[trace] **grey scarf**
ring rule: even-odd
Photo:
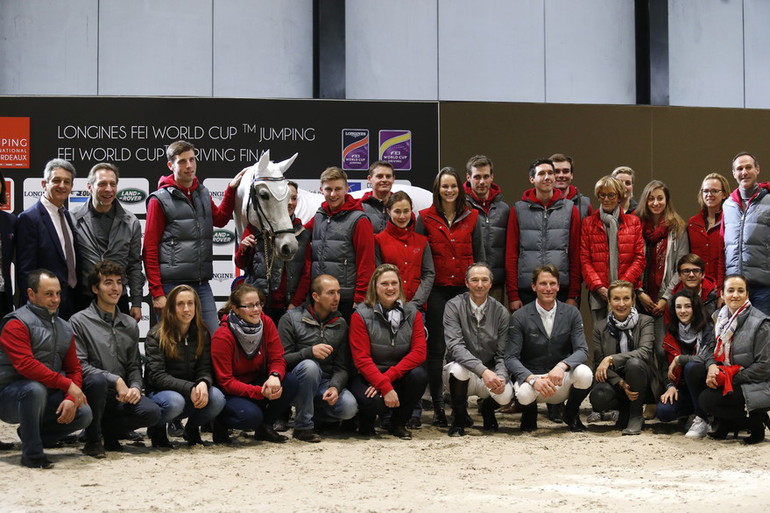
[[[249,323],[237,316],[232,310],[228,315],[228,325],[236,340],[244,351],[249,359],[253,358],[258,352],[262,342],[263,330],[263,323],[255,324]]]
[[[600,206],[600,217],[607,231],[609,254],[609,282],[610,284],[618,279],[618,241],[619,219],[619,206],[611,213],[606,213]]]
[[[611,311],[608,318],[608,322],[607,326],[610,332],[619,342],[619,353],[625,353],[634,348],[633,331],[639,321],[639,315],[636,308],[632,307],[628,317],[623,321],[618,321],[615,317],[613,312]]]

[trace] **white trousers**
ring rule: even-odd
[[[566,401],[569,395],[570,388],[574,386],[579,389],[586,389],[590,388],[593,381],[593,374],[591,370],[588,366],[582,364],[569,371],[565,372],[562,385],[557,387],[556,393],[550,397],[546,398],[541,396],[532,386],[525,382],[521,384],[514,383],[513,387],[519,404],[528,405],[535,401],[539,403],[558,404]]]
[[[513,397],[514,391],[513,385],[510,381],[506,381],[505,388],[501,394],[494,394],[486,387],[482,379],[468,369],[455,362],[450,362],[443,367],[443,376],[444,386],[448,388],[448,383],[450,374],[460,381],[468,381],[468,396],[476,396],[480,398],[492,397],[499,405],[506,405],[510,403]]]

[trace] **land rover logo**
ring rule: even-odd
[[[221,245],[231,244],[235,239],[235,235],[233,232],[226,230],[214,230],[212,240],[214,244]]]
[[[128,188],[119,191],[117,195],[118,200],[124,203],[128,203],[130,204],[142,202],[146,200],[147,194],[142,190],[134,188]]]

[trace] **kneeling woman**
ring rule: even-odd
[[[288,438],[274,431],[272,427],[275,420],[288,409],[297,391],[297,382],[293,375],[285,372],[286,365],[283,356],[284,350],[274,323],[262,310],[262,303],[257,288],[244,283],[233,289],[226,305],[219,312],[223,319],[212,340],[212,359],[217,381],[225,394],[225,407],[215,423],[215,441],[228,442],[227,432],[221,428],[230,428],[256,431],[256,438],[276,443],[285,442]]]
[[[694,394],[699,393],[699,403],[705,413],[713,416],[718,423],[717,431],[709,434],[712,438],[723,439],[732,431],[745,428],[747,424],[746,410],[749,414],[748,425],[750,435],[743,443],[754,444],[764,440],[765,423],[769,421],[766,412],[770,405],[770,319],[750,304],[746,279],[738,274],[725,277],[722,296],[725,302],[716,319],[715,331],[716,345],[714,352],[706,360],[705,365],[687,374],[687,382]]]
[[[694,413],[696,418],[685,436],[692,438],[704,437],[708,429],[707,417],[698,404],[697,397],[691,393],[684,376],[713,352],[714,346],[714,335],[713,326],[705,314],[705,310],[699,295],[691,290],[684,289],[674,294],[669,310],[669,323],[663,346],[669,364],[665,386],[665,391],[660,397],[656,410],[656,415],[662,422],[669,422]]]
[[[376,415],[384,413],[386,408],[393,409],[389,433],[403,439],[411,439],[411,432],[405,427],[410,414],[422,395],[428,380],[426,370],[420,366],[426,359],[426,341],[423,320],[413,303],[405,303],[401,278],[397,267],[391,264],[384,264],[377,267],[369,282],[365,302],[358,305],[351,319],[350,332],[350,347],[354,363],[360,374],[352,378],[350,388],[359,405],[359,432],[368,437],[375,434],[374,426]]]
[[[595,325],[592,337],[596,384],[589,397],[594,411],[619,410],[620,414],[617,425],[624,435],[636,435],[640,433],[644,422],[642,414],[644,402],[658,396],[651,393],[659,388],[652,361],[653,357],[654,330],[652,317],[638,313],[634,305],[634,289],[630,282],[618,280],[610,284],[608,291],[610,313],[608,317]]]
[[[184,433],[188,445],[202,444],[199,427],[210,421],[220,413],[225,403],[223,393],[213,386],[209,333],[202,320],[200,299],[194,289],[187,285],[179,285],[170,292],[159,323],[148,333],[145,344],[146,358],[145,375],[147,396],[161,408],[161,418],[158,424],[148,429],[153,446],[171,448],[166,433],[166,424],[177,419],[188,418]]]

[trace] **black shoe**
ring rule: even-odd
[[[482,429],[488,431],[498,431],[499,429],[498,421],[496,420],[495,411],[498,405],[491,397],[486,397],[482,403],[481,412],[483,420],[483,425]]]
[[[101,459],[106,457],[105,449],[101,441],[101,440],[93,442],[86,442],[82,450],[83,454],[97,459]]]
[[[618,418],[615,424],[615,428],[622,430],[626,428],[628,424],[630,414],[628,404],[621,406],[619,410]]]
[[[376,436],[375,423],[375,418],[366,417],[359,415],[358,424],[358,434],[365,437],[369,437]]]
[[[390,434],[394,436],[403,440],[412,440],[412,433],[403,425],[393,425],[389,431]]]
[[[117,438],[105,437],[104,440],[104,450],[112,452],[121,452],[124,450],[122,446]]]
[[[314,429],[296,429],[296,427],[293,431],[293,438],[302,441],[312,443],[317,443],[322,441],[321,437],[312,430]]]
[[[229,434],[229,430],[222,422],[215,418],[212,422],[212,441],[216,444],[231,444],[232,442]]]
[[[144,438],[143,436],[136,431],[131,430],[121,435],[120,439],[129,440],[127,441],[134,442],[143,442]]]
[[[151,440],[151,444],[153,448],[164,450],[170,450],[174,448],[167,436],[167,431],[165,427],[148,427],[147,430]]]
[[[345,420],[340,423],[339,430],[342,433],[355,433],[357,430],[357,421],[356,417],[346,420]]]
[[[277,432],[285,432],[289,430],[289,426],[288,421],[282,418],[278,418],[273,424],[273,430]]]
[[[444,409],[438,409],[434,411],[432,423],[433,426],[440,427],[448,427],[448,421]]]
[[[174,420],[168,424],[167,429],[167,436],[172,437],[182,437],[184,433],[184,429],[181,420]]]
[[[0,451],[7,451],[13,449],[13,443],[8,442],[4,442],[0,441]]]
[[[187,442],[188,446],[200,445],[205,446],[208,444],[201,439],[200,429],[196,426],[192,426],[188,420],[187,424],[185,426],[183,437]]]
[[[407,428],[410,429],[421,429],[422,425],[420,416],[412,416],[407,423]]]
[[[570,432],[585,432],[587,429],[580,419],[579,414],[574,417],[565,417],[564,422],[568,428]]]
[[[263,424],[258,427],[255,432],[255,439],[260,440],[266,441],[272,443],[285,443],[288,439],[288,437],[280,434],[275,431],[272,426],[268,426],[263,423]]]
[[[537,404],[538,403],[534,402],[529,405],[519,405],[522,410],[520,429],[523,432],[532,432],[537,430],[537,417],[538,413],[537,408]]]
[[[31,457],[29,458],[22,456],[21,460],[21,464],[26,467],[31,468],[50,469],[54,467],[54,465],[45,455],[37,457]]]
[[[743,439],[743,444],[750,445],[756,444],[764,441],[765,435],[765,427],[768,416],[766,412],[758,411],[753,411],[749,414],[748,425],[750,435]]]
[[[547,415],[549,420],[555,423],[562,423],[564,418],[564,403],[560,403],[556,404],[547,404]]]
[[[562,418],[571,432],[586,432],[586,427],[582,422],[580,418],[580,406],[590,392],[590,389],[578,389],[573,386],[570,391],[566,405],[564,405]]]

